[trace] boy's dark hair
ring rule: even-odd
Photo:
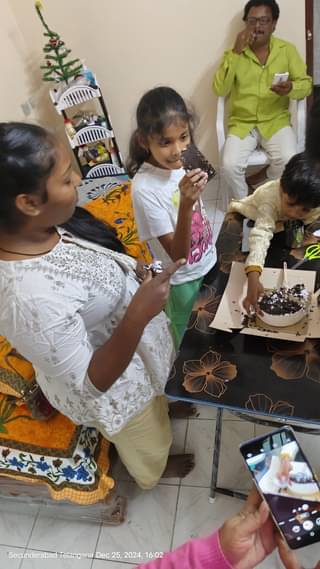
[[[194,120],[193,114],[188,108],[182,97],[172,88],[166,86],[162,86],[150,90],[144,94],[139,103],[137,108],[136,115],[137,128],[133,133],[130,140],[129,149],[129,158],[127,164],[127,171],[132,178],[139,169],[142,164],[149,158],[149,151],[140,142],[155,134],[161,135],[164,129],[177,119],[188,124],[192,140],[193,136]]]
[[[298,205],[302,205],[312,209],[320,206],[320,162],[313,159],[305,152],[303,152],[293,156],[287,164],[282,174],[280,182],[282,190]]]
[[[275,0],[249,0],[245,6],[244,11],[243,20],[245,21],[251,8],[256,7],[262,6],[266,6],[269,7],[272,13],[272,19],[274,20],[278,20],[280,14],[280,10],[279,6]]]

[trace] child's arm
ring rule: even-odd
[[[188,258],[189,254],[191,239],[191,226],[193,206],[200,196],[207,182],[207,174],[198,169],[189,172],[183,177],[179,184],[180,192],[180,201],[176,227],[174,232],[159,236],[159,241],[169,256],[174,261],[180,258]]]
[[[258,312],[259,314],[258,300],[261,294],[263,293],[264,289],[260,281],[260,276],[261,272],[257,270],[253,270],[246,274],[248,278],[247,287],[247,294],[243,302],[243,306],[247,313],[250,314],[253,312]],[[250,267],[251,270],[255,267]]]
[[[260,275],[262,271],[269,246],[275,230],[277,215],[276,210],[271,204],[262,204],[258,210],[258,215],[253,228],[251,229],[249,239],[249,254],[246,261],[246,272],[248,276],[248,285],[246,298],[244,299],[243,306],[247,312],[257,311],[257,305],[258,299],[263,291],[263,287],[260,282]]]

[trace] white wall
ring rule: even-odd
[[[1,22],[0,45],[0,61],[1,79],[0,102],[0,120],[22,120],[23,116],[20,106],[29,96],[30,82],[28,68],[28,61],[24,58],[27,50],[22,32],[18,26],[8,0],[1,0]]]
[[[212,76],[224,49],[232,45],[236,34],[242,27],[241,19],[244,3],[240,0],[164,0],[96,0],[90,3],[86,0],[43,0],[43,12],[50,28],[59,32],[74,56],[85,58],[87,65],[96,72],[108,105],[117,139],[122,151],[126,154],[128,141],[134,122],[134,111],[140,97],[146,90],[156,85],[165,84],[174,87],[195,106],[200,122],[196,135],[199,145],[213,162],[217,162],[214,120],[216,99],[211,90]],[[19,90],[28,75],[28,64],[33,70],[33,76],[28,79],[39,102],[39,117],[49,123],[54,119],[44,104],[44,87],[39,90],[39,72],[35,70],[42,59],[42,48],[45,42],[41,24],[33,6],[33,0],[10,0],[11,11],[10,20],[15,16],[17,26],[27,47],[25,53],[17,52],[14,67],[14,75],[17,92],[16,98],[8,103],[8,119],[14,107],[19,108]],[[305,50],[304,30],[305,24],[304,0],[279,0],[281,12],[277,33],[282,38],[294,42],[303,57]],[[5,115],[5,107],[0,94],[1,112]],[[9,0],[0,0],[8,8]]]

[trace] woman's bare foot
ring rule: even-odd
[[[183,419],[191,417],[195,417],[198,416],[197,408],[192,404],[181,401],[177,401],[169,404],[169,417],[175,419]]]
[[[169,455],[166,467],[162,475],[163,478],[176,477],[183,478],[192,471],[195,465],[194,454],[183,454],[179,455]]]

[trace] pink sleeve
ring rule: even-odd
[[[137,566],[137,569],[233,569],[226,559],[221,549],[218,531],[213,534],[205,538],[190,540],[179,548],[171,552],[165,554],[162,558]]]

